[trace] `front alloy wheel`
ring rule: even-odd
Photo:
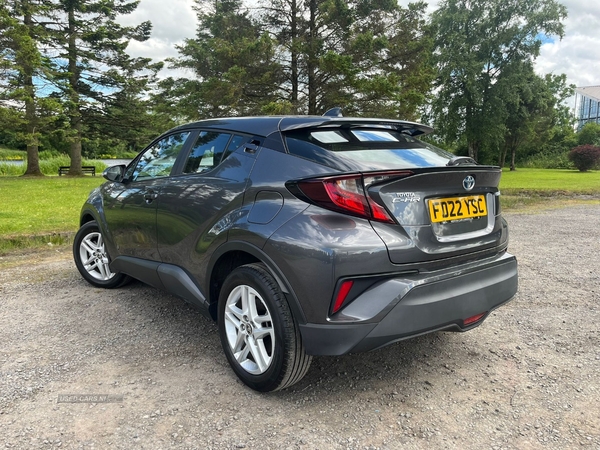
[[[123,284],[129,279],[126,275],[112,272],[109,266],[110,260],[108,256],[102,235],[95,221],[91,221],[83,225],[79,230],[75,237],[73,248],[73,252],[76,265],[83,278],[91,284],[98,287],[111,288],[119,286]]]
[[[225,354],[232,368],[241,381],[256,390],[264,392],[279,390],[290,386],[299,381],[306,373],[313,358],[305,353],[299,330],[286,299],[274,278],[263,264],[256,263],[238,267],[228,276],[222,286],[219,298],[218,319],[220,337]]]

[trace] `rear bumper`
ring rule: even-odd
[[[512,299],[517,292],[518,282],[517,262],[514,256],[507,253],[495,258],[438,271],[387,279],[368,289],[343,310],[343,320],[331,321],[327,324],[311,324],[299,325],[307,353],[314,355],[340,355],[352,352],[362,352],[379,348],[397,341],[440,330],[466,331],[480,325],[490,312]],[[476,322],[465,326],[463,320],[484,313],[483,317]]]

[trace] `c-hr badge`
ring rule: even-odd
[[[395,198],[391,199],[393,203],[416,203],[420,201],[422,199],[416,193],[412,192],[402,192],[398,193],[395,193]]]

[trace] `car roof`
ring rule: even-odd
[[[175,128],[169,132],[195,128],[204,128],[263,136],[268,136],[274,132],[317,127],[382,127],[391,128],[413,136],[427,134],[433,131],[431,127],[413,122],[389,119],[340,117],[320,116],[259,116],[255,117],[233,117],[203,120],[186,124]]]

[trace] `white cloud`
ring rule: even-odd
[[[194,38],[196,31],[196,13],[192,10],[193,0],[170,0],[166,2],[162,0],[141,0],[139,5],[133,13],[119,18],[119,22],[125,25],[137,25],[145,21],[150,21],[153,27],[150,39],[144,42],[131,42],[128,48],[130,55],[138,57],[148,57],[156,61],[161,61],[168,57],[178,56],[174,45],[181,43],[185,38]]]
[[[567,7],[569,16],[565,22],[565,36],[561,41],[557,40],[543,45],[540,56],[536,62],[536,70],[541,74],[552,72],[556,74],[566,73],[569,83],[581,86],[600,85],[600,3],[587,0],[565,0],[561,2]]]

